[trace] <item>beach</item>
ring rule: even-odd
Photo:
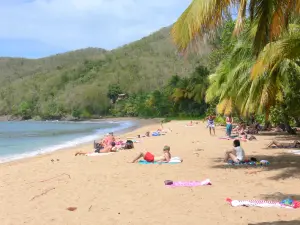
[[[289,154],[285,149],[263,149],[275,136],[257,136],[257,141],[242,142],[246,155],[268,160],[271,164],[267,169],[253,168],[225,169],[222,161],[224,150],[232,148],[232,140],[221,140],[217,137],[224,136],[224,127],[217,127],[215,136],[210,136],[205,123],[200,122],[192,127],[185,126],[186,121],[172,121],[162,126],[172,129],[165,136],[136,138],[141,143],[136,143],[134,150],[126,150],[108,155],[91,157],[87,156],[74,156],[77,151],[91,152],[93,145],[89,144],[17,161],[0,164],[0,197],[1,201],[0,212],[1,225],[18,225],[22,224],[37,225],[65,225],[126,224],[161,225],[204,224],[241,225],[300,224],[300,209],[265,208],[249,207],[233,207],[224,199],[229,198],[235,200],[282,200],[288,196],[300,201],[300,169],[299,165],[300,155]],[[161,154],[164,145],[170,145],[172,156],[180,156],[183,160],[181,164],[144,165],[128,163],[140,152],[145,150],[157,154]],[[170,188],[164,185],[164,180],[183,181],[200,181],[210,178],[212,185],[207,186]],[[160,123],[150,123],[120,136],[124,137],[135,137],[148,131],[154,131],[160,128]],[[284,141],[290,137],[278,136]],[[67,210],[68,207],[74,207],[74,211]]]

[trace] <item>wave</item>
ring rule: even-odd
[[[66,141],[62,143],[49,146],[46,146],[39,149],[35,149],[35,150],[22,153],[16,154],[7,155],[2,157],[0,155],[0,163],[3,163],[32,157],[44,154],[53,152],[58,150],[77,146],[82,144],[91,142],[102,137],[107,133],[112,132],[121,132],[136,125],[134,122],[130,121],[124,121],[120,122],[115,122],[120,124],[120,126],[109,128],[100,129],[96,130],[93,134],[85,136],[68,141]],[[109,121],[112,122],[114,121]]]

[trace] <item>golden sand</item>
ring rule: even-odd
[[[158,137],[140,138],[141,143],[135,144],[135,149],[98,157],[79,156],[75,157],[74,153],[79,150],[86,151],[92,151],[92,144],[79,147],[33,158],[0,165],[0,225],[95,225],[99,224],[106,225],[126,224],[141,225],[196,225],[203,224],[242,225],[251,224],[262,225],[279,224],[300,224],[300,210],[268,208],[232,207],[225,201],[227,197],[238,200],[260,199],[281,200],[289,195],[300,201],[300,182],[299,155],[285,154],[286,150],[274,149],[263,149],[268,142],[275,137],[267,136],[257,136],[258,141],[247,142],[242,144],[247,156],[253,156],[259,159],[268,159],[271,163],[270,169],[225,169],[221,160],[224,154],[224,150],[232,148],[232,141],[217,139],[225,134],[223,128],[217,128],[215,137],[209,135],[204,123],[201,122],[193,127],[185,127],[185,121],[173,121],[163,126],[173,130],[166,135]],[[164,145],[170,145],[172,155],[183,157],[183,163],[174,165],[141,165],[128,163],[139,151],[147,150],[155,154],[160,154]],[[208,178],[212,181],[211,186],[168,188],[164,186],[164,180],[184,181],[195,180],[202,180]],[[133,136],[158,129],[160,124],[152,124],[138,129],[123,136]],[[287,223],[281,221],[295,221]]]

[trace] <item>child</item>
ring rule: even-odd
[[[209,129],[210,134],[211,136],[211,131],[212,129],[215,136],[215,126],[214,122],[215,116],[209,115],[207,118],[207,126]]]
[[[134,163],[139,162],[137,161],[141,158],[142,158],[148,162],[169,162],[171,158],[170,147],[168,146],[164,146],[163,151],[163,155],[159,156],[154,156],[152,153],[148,152],[142,152],[131,162]]]
[[[224,162],[228,162],[229,159],[233,160],[236,163],[238,163],[244,160],[245,156],[245,152],[244,151],[241,147],[240,145],[240,141],[238,140],[234,140],[233,143],[234,148],[231,150],[225,152],[225,155]]]

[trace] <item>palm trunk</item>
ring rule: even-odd
[[[270,110],[269,108],[266,108],[265,115],[265,123],[263,129],[265,131],[269,129],[270,127],[271,129],[271,124],[269,120]]]
[[[296,134],[296,133],[291,127],[289,121],[289,117],[286,111],[286,106],[284,103],[281,105],[283,112],[283,114],[282,114],[285,127],[286,131],[290,134]]]

